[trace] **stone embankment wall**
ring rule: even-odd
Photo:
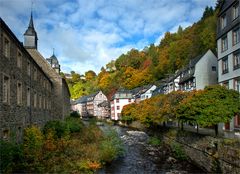
[[[223,173],[240,174],[240,140],[236,139],[223,139],[200,135],[195,133],[185,132],[180,131],[176,130],[170,130],[163,134],[163,141],[169,145],[178,144],[182,149],[187,156],[189,160],[197,165],[207,172],[212,173]]]

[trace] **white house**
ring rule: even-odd
[[[153,92],[156,88],[156,85],[149,85],[145,86],[140,92],[140,95],[141,101],[152,97]]]
[[[221,6],[220,11],[218,16],[217,37],[218,62],[219,71],[218,72],[218,83],[227,87],[227,88],[236,90],[240,93],[240,15],[239,0],[228,0],[223,2]],[[234,130],[240,130],[240,115],[237,115],[228,123],[223,124],[222,127],[225,130],[233,131]]]
[[[211,50],[209,50],[204,54],[199,56],[191,60],[187,66],[181,70],[180,75],[179,84],[180,90],[185,91],[204,89],[205,87],[210,85],[217,84],[217,71],[218,67],[217,58]]]
[[[123,89],[119,89],[113,96],[111,100],[111,119],[114,120],[120,120],[121,118],[121,112],[124,106],[134,102],[134,99],[131,91]]]

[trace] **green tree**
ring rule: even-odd
[[[216,135],[218,134],[217,123],[225,123],[227,122],[238,113],[240,113],[240,94],[236,91],[227,89],[224,87],[217,85],[213,86],[206,87],[203,91],[198,91],[189,97],[184,100],[179,106],[177,111],[180,119],[182,119],[195,122],[200,125],[204,127],[211,126],[215,126],[215,131]]]

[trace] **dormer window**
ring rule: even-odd
[[[224,14],[221,18],[221,29],[224,29],[226,27],[227,23],[227,21],[226,14]]]
[[[234,5],[233,8],[233,19],[234,21],[237,17],[238,19],[239,13],[239,3],[238,3]]]

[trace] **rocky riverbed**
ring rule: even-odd
[[[108,165],[103,169],[97,172],[100,174],[159,174],[172,174],[195,173],[204,173],[202,170],[191,164],[186,161],[180,161],[176,159],[170,150],[170,148],[164,145],[158,146],[154,146],[149,143],[149,136],[145,132],[139,131],[134,131],[123,128],[116,126],[115,129],[119,134],[124,144],[125,148],[125,152],[124,156],[120,157],[114,161],[109,165]]]

